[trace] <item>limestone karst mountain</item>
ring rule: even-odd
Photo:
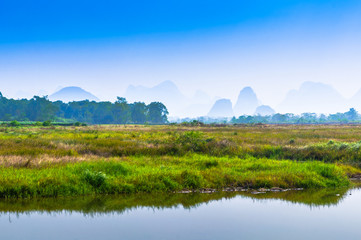
[[[192,103],[197,104],[209,104],[212,100],[212,99],[208,94],[203,91],[199,90],[197,90],[191,100]]]
[[[189,101],[189,105],[185,107],[185,108],[182,115],[188,117],[200,117],[205,116],[207,115],[209,110],[212,106],[212,105],[215,101],[206,93],[200,90],[197,90],[193,96]]]
[[[266,116],[270,116],[275,114],[276,113],[275,110],[270,107],[271,106],[266,105],[262,105],[257,107],[255,112],[254,115]]]
[[[211,109],[208,114],[209,117],[216,118],[227,117],[231,117],[235,114],[233,114],[232,104],[230,100],[228,99],[220,99],[218,100],[217,100]]]
[[[188,102],[186,98],[180,91],[176,85],[171,81],[165,81],[153,87],[136,86],[130,85],[127,89],[124,96],[130,102],[136,102],[140,101],[148,104],[151,102],[158,101],[163,103],[167,107],[169,112],[172,116],[176,115],[182,111]]]
[[[354,94],[350,100],[349,101],[349,105],[347,106],[352,107],[358,110],[359,111],[361,111],[361,89],[357,91],[355,95]]]
[[[80,101],[86,100],[93,101],[99,101],[99,99],[95,96],[89,92],[86,91],[79,87],[75,87],[73,86],[71,87],[66,87],[61,89],[53,94],[49,96],[49,100],[54,101],[61,101],[65,102]]]
[[[241,90],[239,94],[238,99],[233,109],[235,116],[246,115],[253,115],[256,109],[259,105],[259,101],[256,95],[251,87],[246,87]]]
[[[277,112],[284,113],[296,113],[296,114],[308,112],[321,113],[329,113],[344,112],[348,110],[348,104],[346,99],[336,90],[331,86],[326,84],[315,82],[304,82],[298,90],[291,90],[287,95],[283,102],[276,108]]]

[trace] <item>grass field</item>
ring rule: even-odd
[[[286,188],[296,187],[309,188],[342,187],[351,185],[348,177],[361,174],[361,125],[299,125],[209,126],[191,127],[174,125],[160,126],[120,125],[103,125],[99,126],[67,127],[0,127],[0,198],[15,197],[58,196],[147,192],[167,192],[185,189],[215,188],[220,189],[227,186],[253,188],[281,187]]]

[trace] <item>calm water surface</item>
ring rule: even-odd
[[[32,239],[36,240],[65,239],[125,239],[129,240],[174,239],[200,240],[223,239],[361,239],[361,190],[356,188],[351,190],[325,190],[308,192],[304,191],[298,192],[271,193],[255,195],[247,194],[240,195],[228,193],[204,194],[138,195],[128,196],[85,198],[47,199],[15,201],[0,201],[0,239]]]

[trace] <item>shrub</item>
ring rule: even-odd
[[[45,126],[51,126],[52,125],[51,121],[47,120],[49,121],[44,121],[42,125]]]
[[[185,150],[195,152],[201,152],[204,147],[206,142],[203,138],[203,134],[201,132],[193,131],[189,131],[191,132],[186,132],[180,135],[176,141],[178,143],[182,145],[185,149]]]
[[[13,122],[12,120],[9,124],[9,126],[14,127],[18,127],[22,125],[17,121],[15,119]]]
[[[38,121],[34,123],[34,126],[40,126],[44,125],[40,122]]]
[[[87,169],[83,174],[82,179],[93,187],[95,188],[99,188],[103,185],[105,184],[107,178],[105,174],[101,172],[97,172],[91,171]]]

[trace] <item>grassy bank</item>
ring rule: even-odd
[[[123,126],[103,125],[104,126],[72,127],[0,127],[0,197],[69,196],[95,194],[131,193],[140,192],[167,192],[185,189],[214,188],[220,189],[227,186],[252,188],[269,187],[291,188],[295,187],[310,188],[341,187],[350,185],[348,177],[360,173],[361,155],[361,127],[356,125],[332,126],[321,125],[311,126],[272,126],[268,125],[250,126],[208,126],[196,127],[174,126],[147,126],[127,125]]]
[[[56,164],[42,164],[35,168],[24,168],[4,167],[0,168],[0,197],[68,196],[96,194],[105,194],[151,192],[163,192],[176,191],[184,189],[214,188],[219,189],[226,186],[253,188],[268,188],[276,186],[286,188],[294,187],[307,188],[342,187],[348,186],[349,182],[346,173],[351,169],[340,166],[318,162],[298,162],[286,160],[281,161],[277,160],[249,158],[243,159],[235,157],[212,157],[195,154],[191,154],[181,157],[148,157],[142,156],[138,157],[116,158],[104,160],[94,159],[78,163]]]

